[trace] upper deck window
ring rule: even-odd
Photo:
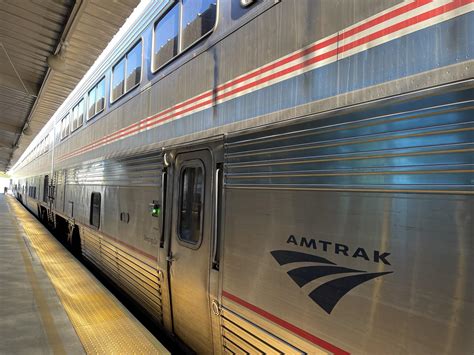
[[[62,132],[62,120],[58,122],[55,127],[55,135],[54,142],[59,142],[61,138]]]
[[[183,7],[182,14],[182,43],[181,47],[183,50],[194,44],[194,43],[207,34],[214,28],[216,21],[216,12],[217,4],[215,0],[182,0]]]
[[[113,102],[138,85],[141,79],[142,45],[141,40],[130,50],[127,53],[112,69],[112,88],[111,101]],[[125,73],[126,75],[126,81],[125,78]]]
[[[96,87],[95,87],[89,91],[88,96],[88,119],[92,118],[95,114],[96,100]]]
[[[72,115],[72,131],[74,131],[80,127],[82,126],[84,118],[84,101],[83,99],[73,108]]]
[[[179,48],[179,16],[180,4],[176,3],[155,25],[154,30],[154,37],[153,70],[156,70],[165,64],[178,54]]]
[[[124,57],[113,67],[112,72],[112,96],[111,100],[114,101],[124,94],[124,84],[125,62],[125,57]]]
[[[70,119],[70,113],[68,113],[61,121],[61,139],[63,139],[67,137],[69,135],[70,129],[69,123]]]
[[[88,96],[88,120],[94,116],[99,113],[104,109],[105,103],[105,77],[100,82],[89,91]]]
[[[142,44],[141,41],[130,50],[126,56],[126,79],[125,92],[127,92],[139,84],[141,77],[142,48]]]
[[[53,145],[53,132],[49,133],[48,133],[46,137],[47,145],[47,149],[48,151],[52,149]]]
[[[217,15],[217,0],[181,0],[174,5],[155,23],[154,32],[152,70],[155,71],[167,63],[181,52],[188,48],[212,31],[216,23]]]
[[[98,84],[96,90],[96,103],[95,114],[99,113],[100,112],[104,109],[105,105],[105,78],[103,78]]]

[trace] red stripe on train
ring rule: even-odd
[[[178,114],[182,114],[212,103],[212,95],[227,88],[257,76],[295,60],[303,57],[317,50],[321,49],[337,42],[341,36],[345,37],[353,35],[371,27],[431,2],[433,0],[418,0],[369,21],[345,32],[338,36],[336,35],[301,51],[270,64],[241,77],[217,87],[214,91],[209,91],[174,106],[150,117],[144,119],[139,122],[119,130],[102,138],[97,141],[85,146],[78,150],[65,155],[63,159],[91,150],[102,144],[106,144],[110,140],[115,140],[134,133],[144,128],[163,122],[172,118]],[[267,81],[289,73],[321,60],[326,59],[337,54],[335,50],[312,59],[318,59],[312,62],[306,60],[303,65],[299,64],[287,69],[261,79],[230,91],[213,99],[220,99],[242,91]],[[211,97],[211,99],[176,113],[174,111],[207,97]],[[171,114],[156,120],[156,119],[167,114]]]
[[[350,354],[350,353],[314,335],[309,333],[302,329],[272,314],[256,306],[251,304],[236,296],[231,294],[226,291],[222,291],[222,296],[248,309],[273,322],[299,336],[322,348],[331,352],[336,355],[346,355]]]
[[[424,13],[398,23],[349,43],[338,49],[330,51],[247,84],[212,98],[217,92],[276,68],[324,47],[328,46],[346,37],[351,36],[359,32],[431,2],[433,0],[418,0],[382,15],[356,27],[303,50],[281,60],[263,67],[255,71],[220,86],[213,91],[209,91],[140,121],[127,127],[125,127],[79,149],[68,153],[58,159],[63,160],[91,150],[101,145],[133,134],[141,130],[169,120],[175,117],[211,104],[215,100],[222,99],[266,82],[288,74],[364,44],[399,30],[429,19],[473,2],[474,0],[456,0]],[[211,97],[210,99],[175,113],[175,110],[207,97]]]

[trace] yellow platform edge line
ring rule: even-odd
[[[110,292],[52,236],[43,225],[11,196],[7,201],[12,212],[20,225],[23,229],[53,285],[69,318],[85,349],[88,354],[171,354],[141,323],[139,323],[124,306],[120,304]]]
[[[54,321],[50,311],[49,305],[42,288],[39,284],[37,277],[33,269],[31,258],[29,257],[27,248],[17,228],[15,232],[15,238],[19,245],[21,254],[27,277],[30,283],[33,294],[42,323],[44,326],[44,333],[45,333],[50,347],[54,354],[66,354],[62,340],[58,333],[57,328],[54,324]],[[17,227],[16,220],[10,215],[11,219]]]

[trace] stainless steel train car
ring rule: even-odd
[[[473,229],[474,5],[472,0],[181,0],[153,2],[111,53],[65,102],[12,171],[15,195],[47,224],[63,231],[68,241],[143,307],[166,329],[198,353],[333,354],[467,354],[473,353]]]

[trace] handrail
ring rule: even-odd
[[[212,245],[213,249],[212,263],[212,267],[217,270],[219,269],[218,250],[218,238],[219,216],[219,192],[220,174],[222,170],[221,168],[217,168],[215,172],[215,180],[214,184],[215,189],[214,218],[214,226],[213,241]]]
[[[165,232],[164,234],[165,226],[164,227],[165,220],[164,216],[165,214],[165,205],[166,191],[167,185],[166,183],[167,173],[166,171],[162,171],[161,192],[161,211],[160,218],[161,228],[160,243],[160,248],[163,248],[164,246]]]

